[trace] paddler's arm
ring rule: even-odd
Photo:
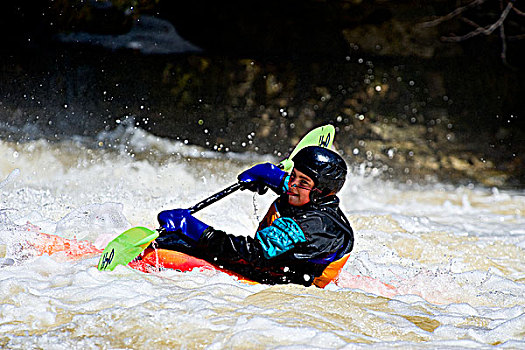
[[[302,230],[296,222],[289,218],[279,218],[274,221],[271,226],[257,232],[255,239],[251,237],[235,236],[215,229],[192,216],[187,209],[176,209],[161,212],[158,216],[159,223],[167,231],[166,235],[157,239],[160,248],[175,249],[184,248],[185,252],[191,249],[193,254],[198,254],[200,258],[204,258],[213,263],[221,263],[249,265],[256,267],[270,266],[275,264],[277,258],[305,241],[305,236]]]
[[[227,263],[232,264],[239,263],[244,265],[248,264],[254,267],[266,267],[275,265],[277,261],[285,253],[291,252],[295,247],[306,242],[305,234],[296,222],[290,218],[278,218],[269,226],[257,232],[255,238],[231,235],[222,231],[216,230],[210,227],[202,235],[198,243],[205,253],[217,263]]]
[[[228,269],[237,264],[244,266],[248,265],[255,266],[263,266],[267,264],[265,257],[259,243],[251,237],[236,236],[220,230],[216,230],[210,227],[203,234],[198,243],[198,247],[204,258],[213,263],[221,265],[226,264]]]
[[[188,210],[182,209],[162,211],[158,216],[158,221],[166,232],[156,239],[158,248],[169,249],[179,251],[204,259],[214,264],[240,265],[244,266],[249,265],[255,266],[262,265],[266,262],[263,253],[260,248],[260,244],[250,237],[235,236],[227,234],[222,231],[216,230],[191,215]]]

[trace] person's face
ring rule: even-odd
[[[288,185],[289,189],[287,192],[288,196],[288,203],[293,206],[301,206],[306,204],[310,202],[310,193],[314,187],[315,183],[311,178],[298,170],[293,169],[290,177]]]

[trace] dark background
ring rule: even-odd
[[[137,125],[157,135],[183,140],[222,152],[247,150],[265,153],[285,153],[311,127],[331,122],[338,128],[337,147],[351,163],[367,170],[379,169],[383,176],[404,181],[446,181],[512,187],[524,187],[524,69],[525,17],[517,2],[500,26],[491,33],[451,43],[446,39],[472,32],[478,25],[487,28],[498,21],[508,3],[504,1],[487,0],[447,20],[443,16],[473,2],[469,1],[204,1],[69,1],[63,0],[34,2],[23,0],[0,5],[0,132],[3,137],[17,142],[42,137],[52,141],[77,135],[92,136],[115,127],[123,120],[132,118]],[[180,36],[199,50],[153,53],[143,49],[100,46],[93,38],[113,38],[129,34],[144,15],[162,19],[172,24]],[[93,35],[84,41],[64,40],[65,36],[80,33]],[[441,17],[443,21],[433,26],[421,24]]]

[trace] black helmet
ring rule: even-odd
[[[321,198],[331,194],[335,194],[340,191],[344,184],[347,172],[347,166],[343,158],[335,152],[329,149],[317,146],[309,146],[299,151],[292,159],[294,163],[294,168],[304,173],[314,181],[315,187],[318,191],[311,191],[311,200],[315,202],[316,198]]]

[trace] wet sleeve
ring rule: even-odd
[[[199,255],[210,262],[229,265],[233,264],[254,265],[260,265],[265,258],[259,242],[251,237],[236,236],[222,231],[209,228],[204,233],[198,243]]]

